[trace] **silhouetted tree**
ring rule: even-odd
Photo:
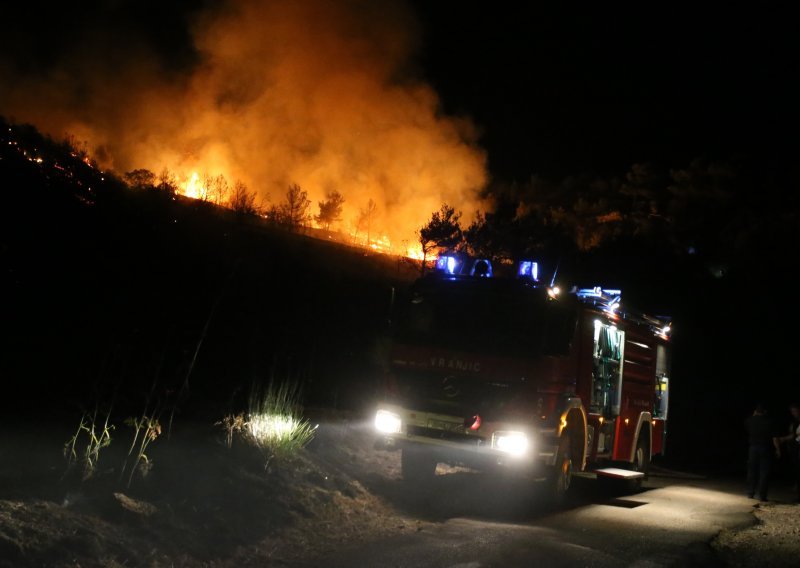
[[[156,176],[152,171],[145,169],[136,169],[124,174],[124,177],[129,186],[136,189],[150,189],[155,186]]]
[[[373,219],[377,211],[377,205],[371,197],[365,206],[360,210],[357,225],[358,231],[366,226],[367,236],[366,243],[369,247],[371,239],[371,227]]]
[[[308,210],[311,203],[307,196],[307,192],[303,190],[298,184],[291,184],[288,189],[285,200],[279,207],[279,213],[280,221],[293,229],[303,226],[308,222],[309,216]]]
[[[89,158],[88,147],[88,142],[84,140],[83,141],[79,140],[74,134],[67,134],[62,143],[64,147],[71,155],[80,159],[85,160]]]
[[[739,182],[732,167],[726,164],[712,163],[708,164],[696,159],[686,168],[670,170],[670,182],[668,189],[670,195],[669,212],[673,222],[672,234],[677,245],[683,249],[690,247],[707,252],[725,248],[736,239],[736,235],[743,229],[737,227],[738,216],[744,214],[738,203],[736,187]],[[745,195],[748,191],[740,189],[737,194]]]
[[[165,167],[158,176],[158,183],[155,188],[165,193],[170,196],[172,196],[176,194],[178,190],[178,186],[176,177],[169,169]]]
[[[328,230],[332,224],[337,222],[341,219],[342,206],[345,200],[343,196],[338,192],[334,190],[327,193],[325,201],[319,201],[319,213],[314,219],[324,228]]]
[[[225,177],[221,174],[220,174],[210,179],[209,186],[210,184],[209,195],[210,199],[214,204],[220,205],[225,202],[229,189],[229,185]]]
[[[665,202],[668,194],[663,176],[652,165],[635,163],[630,167],[618,189],[622,197],[620,206],[625,222],[625,231],[630,234],[636,236],[652,234],[656,228],[664,224]]]
[[[242,214],[256,214],[258,211],[255,201],[256,195],[248,190],[247,186],[242,182],[237,180],[234,184],[228,204],[231,209],[237,213]]]
[[[263,215],[266,220],[271,223],[278,224],[282,223],[281,217],[281,213],[280,209],[277,205],[273,204],[263,209]]]
[[[201,181],[199,188],[199,192],[198,197],[201,201],[210,201],[212,192],[212,187],[214,178],[205,171],[202,176]]]
[[[463,242],[463,232],[460,225],[461,212],[456,213],[454,208],[444,203],[440,210],[433,213],[430,220],[418,230],[419,240],[423,254],[422,270],[424,274],[428,254],[435,250],[454,250],[460,247]]]
[[[513,217],[513,211],[510,218],[504,216],[508,208],[499,207],[497,211],[488,213],[478,212],[475,219],[464,232],[464,239],[469,253],[475,256],[494,260],[513,260],[518,253],[518,249],[525,247],[518,242],[519,225]]]

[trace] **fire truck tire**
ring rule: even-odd
[[[563,435],[561,441],[555,463],[548,480],[550,497],[556,503],[562,502],[566,497],[570,489],[572,478],[572,469],[571,444],[569,435]]]
[[[401,469],[403,480],[409,482],[422,483],[430,481],[435,477],[435,473],[438,462],[434,454],[425,448],[405,447],[401,453]]]
[[[638,490],[642,488],[643,480],[648,479],[650,467],[649,431],[643,428],[639,435],[633,461],[630,467],[635,471],[644,473],[644,477],[638,478],[632,482],[632,489]]]

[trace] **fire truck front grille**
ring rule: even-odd
[[[475,435],[471,435],[432,428],[420,426],[415,426],[409,425],[407,428],[408,435],[442,440],[454,442],[466,445],[477,446],[482,446],[485,442],[485,438]]]

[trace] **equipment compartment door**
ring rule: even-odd
[[[593,360],[591,403],[591,412],[599,413],[608,418],[618,416],[620,412],[622,377],[624,354],[624,331],[619,330],[616,326],[604,323],[599,320],[594,320],[594,329]]]

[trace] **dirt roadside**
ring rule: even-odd
[[[315,440],[291,460],[264,467],[263,457],[242,445],[227,449],[220,434],[207,426],[180,431],[170,440],[160,440],[152,445],[152,468],[146,477],[136,477],[130,487],[120,478],[118,465],[124,457],[111,453],[102,457],[97,473],[86,482],[66,474],[60,450],[65,438],[59,431],[44,430],[28,436],[6,436],[0,440],[0,567],[51,566],[57,567],[94,566],[302,566],[310,558],[322,558],[345,540],[348,544],[416,530],[424,523],[407,519],[366,487],[367,483],[399,484],[399,458],[396,453],[373,452],[370,428],[346,416],[318,417],[320,426]]]
[[[736,530],[723,530],[711,544],[721,559],[729,566],[745,568],[768,566],[782,567],[797,566],[800,562],[800,504],[792,503],[771,502],[754,506],[755,521],[752,526]]]
[[[345,543],[350,547],[430,530],[444,519],[480,515],[525,523],[531,517],[524,500],[492,493],[492,483],[462,471],[436,487],[447,495],[427,495],[421,491],[411,491],[401,479],[399,453],[374,451],[372,427],[365,419],[338,413],[318,413],[312,418],[319,426],[315,440],[291,461],[264,467],[263,459],[244,446],[225,447],[221,433],[207,426],[177,432],[173,439],[152,447],[153,468],[147,477],[137,477],[129,488],[114,469],[121,456],[106,455],[96,478],[82,482],[66,476],[60,450],[65,437],[48,427],[33,438],[0,438],[0,567],[175,566],[200,566],[212,568],[270,566],[296,568],[321,565]],[[739,530],[724,530],[711,544],[719,559],[730,566],[794,566],[800,554],[800,506],[777,502],[755,507],[755,525]]]

